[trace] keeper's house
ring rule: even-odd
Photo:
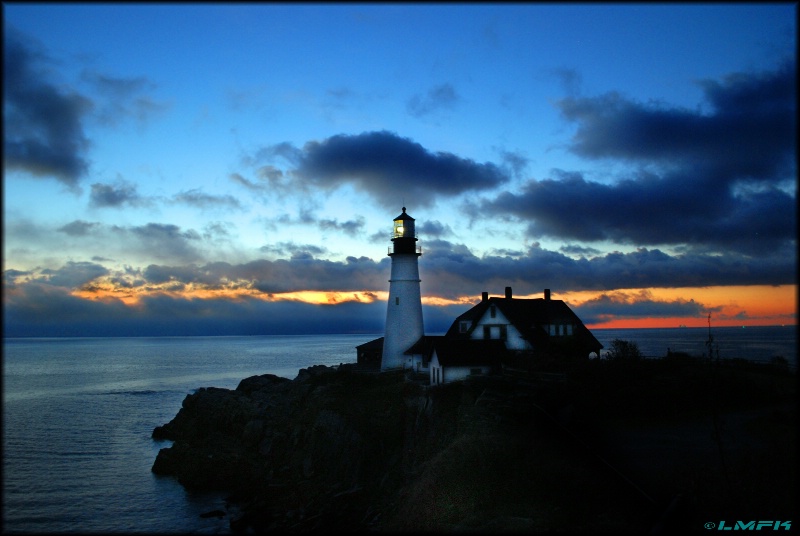
[[[593,353],[598,357],[603,346],[592,334],[564,301],[551,299],[550,289],[544,289],[544,298],[526,299],[513,299],[511,287],[505,287],[505,297],[489,297],[487,292],[483,292],[481,301],[471,309],[457,317],[445,335],[446,339],[487,340],[501,340],[508,351],[515,352],[526,352],[543,356],[580,356],[589,357]]]
[[[544,290],[544,298],[524,299],[513,299],[511,287],[506,287],[504,297],[490,297],[483,291],[480,303],[458,316],[444,336],[422,336],[403,353],[407,356],[404,367],[429,375],[431,386],[464,379],[469,376],[484,375],[500,372],[504,366],[524,364],[535,358],[562,358],[599,356],[603,347],[564,301],[551,299],[549,288]],[[383,337],[356,347],[358,363],[365,367],[379,368]]]

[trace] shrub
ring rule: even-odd
[[[612,360],[625,359],[629,360],[634,359],[641,359],[643,356],[636,343],[619,339],[614,339],[611,343],[611,347],[606,354],[606,359]]]

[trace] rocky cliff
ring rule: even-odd
[[[662,494],[645,492],[613,467],[585,441],[564,430],[563,424],[584,432],[584,439],[598,436],[598,420],[586,418],[602,395],[596,374],[586,375],[587,384],[518,381],[505,377],[485,377],[429,390],[402,373],[365,374],[352,365],[335,368],[320,366],[303,369],[293,381],[268,374],[244,379],[235,390],[206,388],[187,396],[174,420],[153,430],[153,438],[174,440],[173,446],[160,450],[152,469],[154,473],[176,477],[188,489],[225,490],[230,493],[228,514],[233,531],[289,530],[302,532],[320,530],[435,531],[457,529],[546,531],[648,530],[658,521],[677,491],[660,484]],[[594,402],[581,396],[591,382]]]

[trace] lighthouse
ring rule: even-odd
[[[406,213],[406,207],[402,207],[402,213],[393,220],[392,244],[388,254],[391,259],[391,274],[381,366],[381,370],[404,368],[408,357],[403,354],[423,336],[423,324],[418,259],[421,254],[421,248],[416,245],[415,220]]]

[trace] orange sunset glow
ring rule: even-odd
[[[583,291],[553,292],[553,299],[563,300],[580,314],[581,309],[601,299],[611,303],[629,306],[646,302],[663,303],[693,303],[697,305],[697,314],[690,316],[639,316],[609,313],[597,321],[587,323],[588,328],[644,328],[703,327],[707,325],[709,313],[715,326],[746,326],[795,325],[797,320],[797,285],[766,286],[717,286],[690,288],[617,289],[610,291]],[[200,284],[187,284],[178,289],[171,283],[133,288],[120,286],[104,280],[71,292],[73,296],[89,300],[119,300],[127,306],[137,307],[145,297],[160,296],[188,300],[232,300],[255,299],[267,302],[292,301],[315,305],[333,305],[348,302],[371,303],[376,301],[385,302],[388,298],[388,292],[363,290],[343,291],[304,290],[280,293],[268,293],[257,290],[246,282],[230,283],[224,288],[204,286]],[[427,307],[462,306],[467,308],[476,302],[475,295],[467,295],[454,299],[423,295],[422,302]],[[542,297],[541,293],[515,296],[515,298],[533,299]]]
[[[615,317],[609,316],[608,320],[587,324],[588,328],[668,328],[681,326],[692,327],[703,327],[707,325],[709,312],[713,324],[717,326],[744,326],[795,325],[797,321],[797,285],[768,286],[763,284],[752,286],[726,286],[687,288],[622,289],[602,293],[586,291],[565,293],[562,298],[572,306],[579,308],[583,304],[604,294],[616,301],[631,304],[644,299],[667,302],[684,301],[692,300],[702,305],[702,313],[696,316],[679,316],[638,318],[626,316]]]

